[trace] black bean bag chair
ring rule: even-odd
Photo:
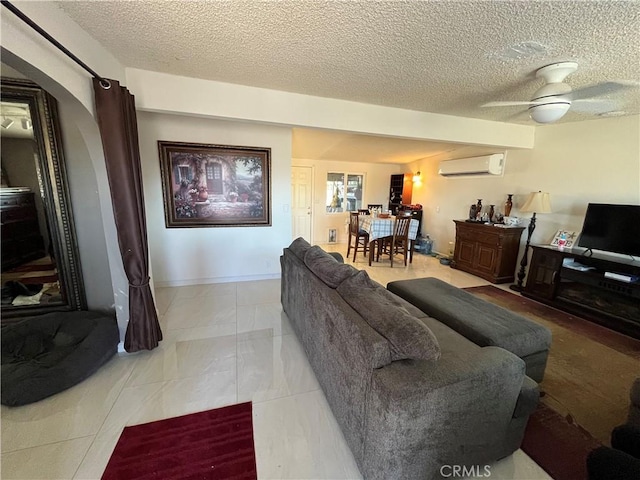
[[[16,406],[38,401],[68,388],[82,381],[94,373],[116,353],[119,340],[119,331],[115,317],[95,312],[76,311],[72,312],[58,312],[26,318],[18,322],[1,327],[1,403],[5,405]]]

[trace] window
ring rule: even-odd
[[[364,175],[360,174],[354,174],[329,172],[327,175],[326,194],[326,211],[330,213],[350,211],[356,211],[362,207]]]
[[[193,173],[190,167],[186,165],[178,165],[177,168],[176,183],[189,182],[193,179]]]

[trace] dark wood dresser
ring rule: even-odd
[[[520,238],[524,227],[513,227],[503,228],[488,224],[455,220],[456,228],[456,236],[454,256],[451,267],[468,272],[495,283],[504,283],[513,282],[520,242]]]
[[[35,194],[31,192],[0,194],[2,250],[1,248],[1,267],[3,271],[41,257],[45,255],[43,239],[40,232],[35,202]]]

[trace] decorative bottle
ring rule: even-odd
[[[495,205],[491,204],[490,207],[488,215],[489,217],[489,221],[492,222],[493,222],[493,219],[495,211]]]
[[[476,218],[479,220],[481,218],[482,212],[482,199],[478,199],[476,206]]]
[[[513,194],[508,194],[508,198],[505,204],[505,216],[510,216],[510,213],[513,205],[512,198]]]

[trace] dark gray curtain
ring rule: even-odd
[[[127,352],[152,349],[158,346],[162,336],[149,283],[148,245],[138,138],[134,98],[125,87],[121,87],[117,81],[111,79],[109,88],[105,88],[97,78],[93,80],[97,117],[103,146],[119,244],[125,272],[129,282],[129,318],[124,345]]]

